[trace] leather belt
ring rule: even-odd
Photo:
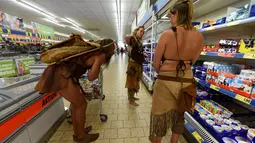
[[[172,81],[176,82],[180,82],[191,83],[195,82],[194,78],[187,78],[173,77],[167,76],[159,75],[158,74],[157,79],[162,80]]]

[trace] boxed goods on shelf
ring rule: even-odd
[[[224,143],[228,140],[232,140],[236,142],[241,140],[248,141],[248,143],[251,143],[251,140],[247,137],[249,128],[248,126],[243,124],[239,121],[231,117],[233,113],[231,112],[227,109],[215,102],[206,100],[204,100],[200,102],[200,104],[196,103],[196,109],[194,115],[193,115],[196,120],[202,125],[215,137],[216,137],[219,142],[224,142]]]
[[[227,17],[227,22],[230,22],[238,20],[244,19],[249,17],[249,14],[250,4],[247,4],[243,6],[238,8],[229,8],[229,11]]]

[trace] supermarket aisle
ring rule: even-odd
[[[124,88],[125,84],[125,75],[127,63],[127,58],[125,54],[121,55],[114,57],[111,64],[105,72],[104,75],[104,93],[106,97],[103,103],[103,112],[108,115],[108,121],[104,123],[101,122],[99,116],[99,100],[94,100],[89,102],[87,110],[87,120],[86,125],[93,125],[93,132],[100,133],[100,138],[95,143],[149,143],[148,137],[149,133],[149,128],[151,101],[151,97],[143,85],[138,95],[141,100],[137,102],[141,105],[138,107],[129,106],[128,102],[127,97],[126,89]],[[51,142],[72,143],[72,126],[65,121],[51,139]],[[169,137],[165,137],[163,143],[169,143]],[[179,141],[183,143],[185,141]],[[180,140],[184,140],[183,138]]]

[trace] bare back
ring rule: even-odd
[[[168,30],[163,33],[162,34],[159,41],[158,40],[158,45],[155,51],[154,62],[154,67],[156,71],[167,71],[176,70],[176,67],[178,63],[177,59],[178,60],[184,60],[186,64],[187,69],[191,66],[190,64],[192,60],[193,64],[198,58],[200,55],[203,45],[203,38],[202,34],[195,30],[186,30],[182,27],[177,27],[177,36],[179,53],[180,59],[178,57],[177,47],[176,38],[174,33],[172,30]],[[163,57],[166,59],[161,66],[160,66],[162,58]]]

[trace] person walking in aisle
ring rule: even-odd
[[[142,76],[142,71],[143,73],[142,66],[143,62],[145,62],[144,54],[143,53],[142,40],[144,33],[144,28],[142,25],[134,30],[133,34],[127,42],[129,45],[131,49],[129,54],[129,59],[127,71],[126,86],[125,86],[128,90],[128,96],[129,104],[136,106],[140,106],[134,101],[139,99],[133,96],[137,93],[139,91],[140,87],[140,83]]]
[[[100,72],[100,67],[104,64],[108,65],[113,54],[114,54],[115,46],[113,40],[109,39],[105,39],[99,42],[101,46],[107,45],[107,47],[103,47],[98,51],[87,54],[79,55],[81,56],[74,57],[67,61],[63,63],[56,64],[48,66],[43,73],[38,83],[35,88],[40,93],[49,93],[53,92],[58,93],[63,97],[70,102],[72,106],[71,110],[72,110],[71,114],[74,133],[73,140],[79,143],[89,143],[94,141],[98,139],[99,134],[89,134],[92,128],[93,127],[84,128],[85,124],[87,103],[83,90],[79,83],[79,79],[88,69],[88,80],[92,81],[96,79]],[[68,42],[70,43],[74,43],[77,45],[84,42],[81,36],[77,35],[72,35]]]
[[[155,51],[155,55],[154,59],[153,64],[155,71],[159,73],[158,78],[155,83],[153,92],[152,103],[151,115],[150,130],[150,136],[149,138],[152,143],[160,143],[162,139],[171,128],[172,133],[170,143],[178,143],[179,134],[180,135],[183,133],[184,127],[184,111],[194,108],[195,104],[195,95],[196,89],[191,68],[192,64],[197,60],[200,55],[202,49],[203,43],[203,38],[202,34],[195,30],[192,25],[193,9],[193,0],[178,0],[173,6],[170,10],[169,14],[171,25],[174,26],[172,29],[164,31],[159,39],[157,47]],[[192,100],[188,100],[190,104],[183,104],[184,101],[187,101],[185,97],[192,97]],[[186,94],[186,89],[191,90],[193,93]]]

